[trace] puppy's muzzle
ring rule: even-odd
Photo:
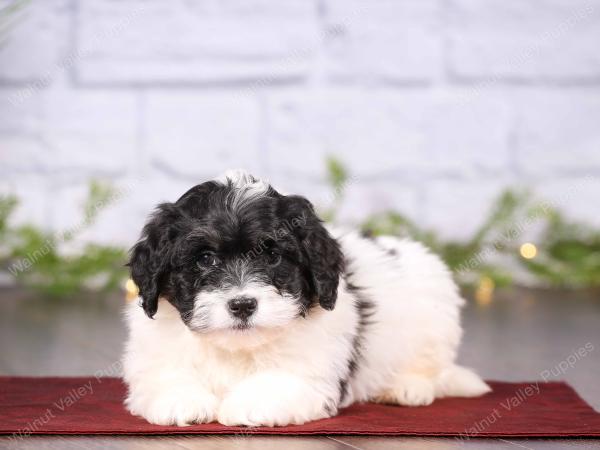
[[[256,299],[251,297],[237,297],[230,300],[227,305],[230,313],[233,317],[240,319],[245,320],[252,316],[256,310],[258,304]]]

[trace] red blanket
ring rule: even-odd
[[[406,407],[371,404],[357,404],[343,410],[336,417],[312,422],[301,426],[248,428],[228,427],[215,423],[181,427],[170,427],[153,425],[138,417],[131,416],[121,404],[126,390],[120,379],[110,378],[54,378],[0,377],[0,434],[11,434],[15,440],[33,434],[291,434],[408,435],[455,436],[460,439],[496,436],[525,436],[529,437],[566,436],[600,436],[600,415],[582,400],[571,387],[563,383],[516,383],[490,382],[493,392],[476,399],[451,398],[438,400],[428,407]]]

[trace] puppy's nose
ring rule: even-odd
[[[228,306],[229,310],[234,317],[242,319],[246,319],[252,315],[256,311],[257,307],[257,299],[250,297],[238,297],[233,299],[228,302]]]

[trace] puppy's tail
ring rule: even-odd
[[[445,397],[476,397],[491,391],[491,389],[479,376],[470,369],[456,365],[452,365],[440,373],[435,382],[436,398]]]

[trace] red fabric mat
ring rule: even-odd
[[[215,423],[181,427],[154,426],[140,418],[131,416],[121,405],[126,389],[119,378],[56,378],[0,377],[0,434],[12,434],[16,438],[37,434],[138,434],[142,435],[169,434],[283,434],[309,435],[313,434],[458,436],[463,439],[479,437],[508,436],[544,437],[553,436],[600,436],[600,415],[588,405],[566,383],[516,383],[490,382],[493,392],[480,398],[470,399],[451,398],[438,400],[429,406],[416,408],[370,404],[354,405],[341,411],[337,417],[312,422],[301,426],[248,428],[228,427]]]

